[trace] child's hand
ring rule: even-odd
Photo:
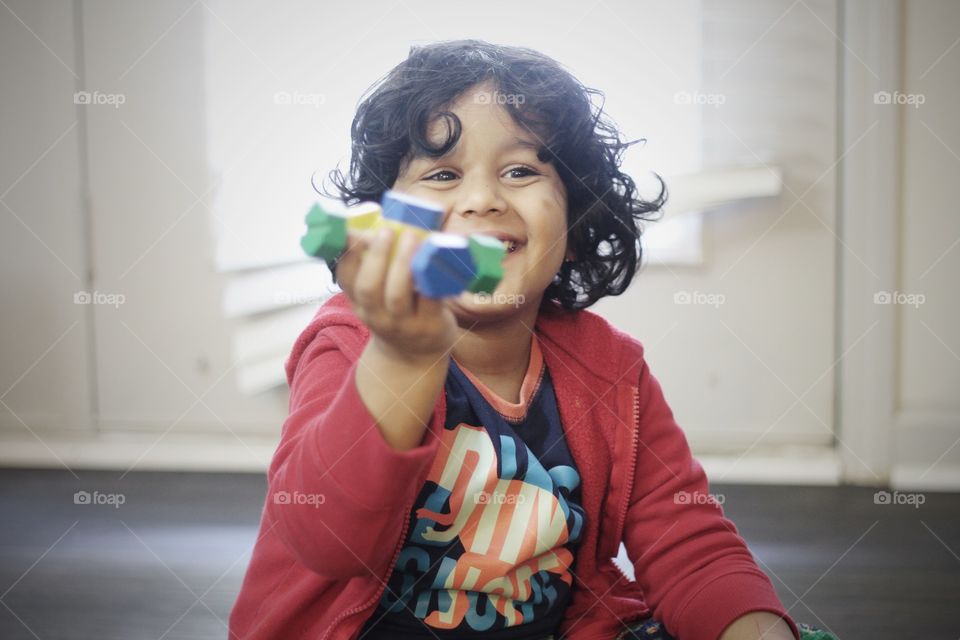
[[[399,237],[392,261],[389,254],[396,234],[392,228],[385,226],[375,232],[349,232],[347,248],[338,260],[336,270],[338,283],[350,300],[357,315],[371,331],[372,337],[389,355],[403,360],[420,361],[440,358],[452,347],[456,339],[457,322],[451,310],[440,300],[421,295],[415,290],[411,268],[411,262],[421,241],[412,231],[404,230]]]

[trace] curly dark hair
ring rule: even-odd
[[[332,194],[324,187],[323,194],[351,205],[364,201],[379,201],[384,191],[394,184],[404,164],[412,155],[443,156],[455,146],[461,134],[461,123],[455,114],[444,110],[470,87],[491,80],[499,93],[525,97],[502,105],[519,125],[534,134],[539,142],[538,159],[553,163],[567,191],[568,242],[576,257],[564,263],[541,299],[568,310],[587,308],[604,296],[624,293],[641,264],[641,221],[651,221],[667,200],[666,184],[657,173],[661,193],[652,201],[642,199],[632,178],[619,170],[624,149],[645,139],[624,142],[614,123],[603,112],[603,92],[584,86],[556,61],[529,48],[496,45],[477,40],[456,40],[411,47],[408,57],[367,90],[357,109],[351,128],[352,143],[349,176],[337,168],[327,174],[338,192]],[[438,116],[448,119],[448,137],[440,146],[432,146],[427,138],[427,125]],[[595,94],[602,100],[598,107],[591,99]],[[335,262],[327,262],[336,279]]]

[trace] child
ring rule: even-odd
[[[230,621],[231,639],[555,638],[592,639],[677,637],[686,640],[799,637],[799,630],[721,507],[708,496],[708,483],[644,358],[641,344],[585,309],[604,296],[624,293],[640,263],[640,222],[663,207],[665,187],[653,202],[641,199],[631,178],[618,170],[625,144],[616,128],[592,104],[588,90],[553,60],[535,51],[470,40],[416,47],[360,104],[352,128],[353,146],[349,174],[331,174],[345,204],[378,199],[388,187],[444,205],[444,231],[494,234],[508,244],[502,281],[492,296],[470,294],[435,301],[414,290],[409,265],[418,242],[410,232],[400,234],[391,258],[392,231],[376,237],[351,232],[347,251],[330,267],[343,290],[325,303],[296,343],[285,368],[291,388],[290,413],[268,473],[269,489],[256,547]],[[636,582],[628,580],[613,562],[622,539],[636,570]]]

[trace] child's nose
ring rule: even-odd
[[[464,181],[460,188],[461,192],[456,200],[453,213],[463,216],[476,215],[482,215],[502,213],[506,210],[507,204],[497,184],[484,180],[475,180],[468,182]]]

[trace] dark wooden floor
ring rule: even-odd
[[[234,474],[132,473],[118,482],[119,473],[80,471],[78,480],[65,471],[0,469],[0,637],[4,640],[173,640],[226,638],[225,622],[240,584],[256,531],[266,487],[262,476]],[[960,494],[926,493],[922,506],[875,504],[872,488],[811,488],[716,485],[712,491],[725,497],[724,510],[735,522],[795,619],[832,630],[841,640],[914,639],[960,639]],[[76,491],[123,494],[124,505],[74,504]]]

